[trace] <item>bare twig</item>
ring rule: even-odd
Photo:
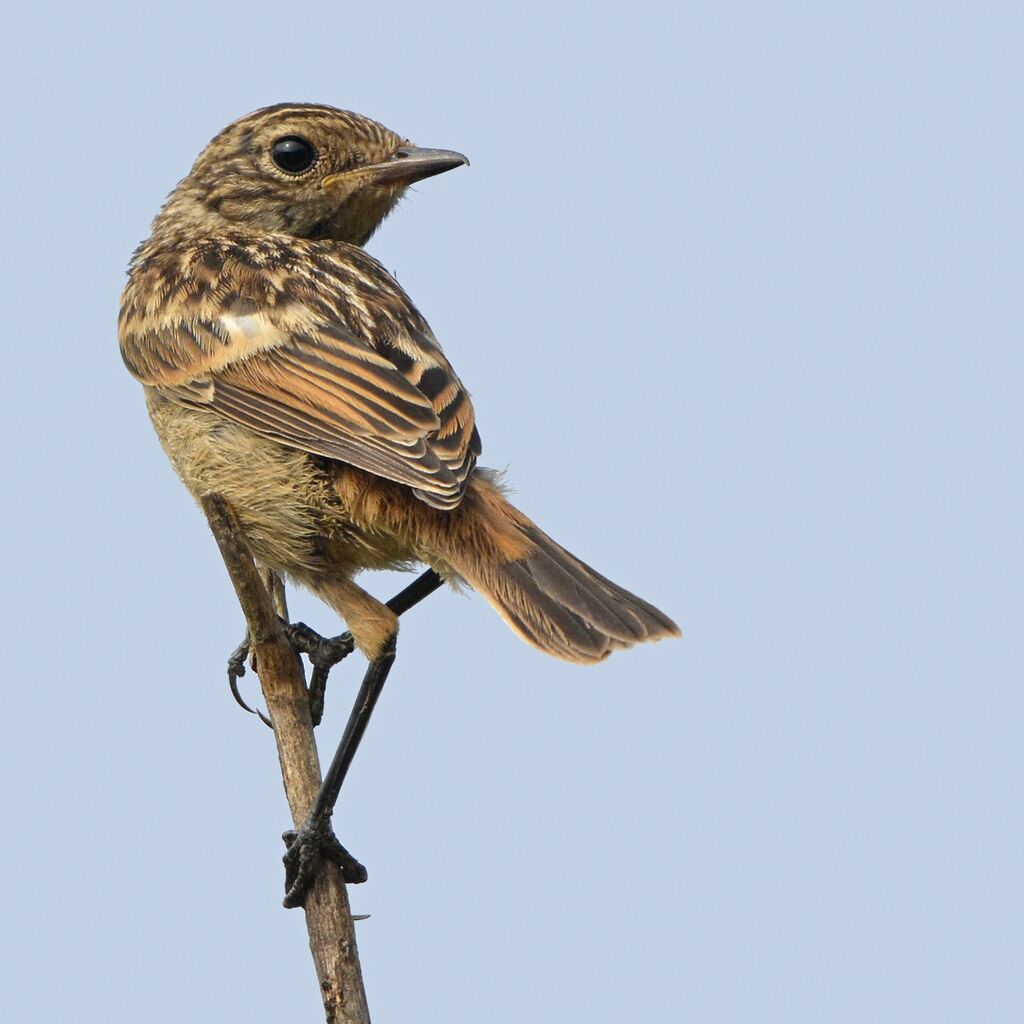
[[[266,589],[271,596],[273,605],[278,616],[285,621],[290,621],[287,605],[285,585],[283,579],[276,573],[264,567],[259,567],[259,575]]]
[[[273,592],[272,598],[257,569],[231,507],[220,495],[210,494],[201,501],[246,619],[257,671],[274,730],[285,789],[295,827],[302,826],[322,781],[301,662],[284,636],[277,609],[284,608],[284,589],[271,573],[265,577]],[[336,865],[323,861],[304,905],[310,947],[321,989],[327,1024],[368,1024],[369,1018],[347,891]]]

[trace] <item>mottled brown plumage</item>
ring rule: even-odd
[[[430,504],[451,509],[457,504],[481,447],[469,398],[422,317],[386,271],[360,248],[342,243],[233,233],[204,238],[148,243],[135,262],[122,307],[122,352],[129,369],[141,381],[172,400],[191,407],[206,408],[287,445],[349,464],[407,485]]]
[[[462,577],[485,596],[520,635],[543,650],[571,661],[596,662],[618,648],[679,633],[672,620],[574,558],[507,502],[490,473],[474,466],[481,447],[470,399],[427,324],[394,279],[361,248],[412,181],[465,162],[459,155],[419,150],[374,121],[329,107],[285,104],[249,114],[216,136],[169,198],[131,263],[118,327],[125,364],[144,386],[152,422],[178,474],[196,497],[218,491],[234,506],[258,560],[313,589],[345,618],[360,648],[375,659],[398,631],[396,616],[351,581],[360,570],[426,562],[448,577]],[[296,163],[313,153],[312,163],[298,171],[278,166],[280,155]]]
[[[349,881],[362,881],[366,873],[335,839],[329,821],[342,783],[394,658],[398,616],[352,580],[362,570],[426,563],[447,579],[460,577],[480,591],[519,635],[547,653],[578,663],[596,662],[618,649],[679,633],[662,612],[604,578],[563,549],[507,501],[491,472],[475,467],[481,448],[470,398],[416,307],[385,270],[361,249],[410,183],[467,162],[457,153],[417,149],[379,124],[349,112],[313,105],[279,105],[243,117],[214,138],[156,217],[151,237],[133,255],[119,321],[120,345],[127,368],[143,385],[152,422],[177,473],[196,498],[219,493],[231,506],[257,560],[309,587],[338,612],[370,662],[342,740],[303,828],[287,835],[285,906],[299,905],[322,858],[336,860]],[[422,597],[439,583],[429,573],[414,588]]]

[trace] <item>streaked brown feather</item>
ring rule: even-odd
[[[252,238],[239,235],[167,245],[137,254],[122,302],[120,341],[125,364],[138,379],[177,403],[206,406],[253,430],[289,446],[339,460],[410,487],[429,505],[450,509],[459,503],[481,446],[469,397],[420,314],[384,268],[359,248],[342,243],[268,235]]]
[[[517,633],[546,652],[575,662],[593,662],[631,644],[679,634],[676,626],[656,608],[608,580],[561,547],[507,500],[491,471],[473,469],[480,447],[471,401],[420,314],[388,273],[361,249],[406,188],[350,177],[351,190],[324,189],[325,181],[396,158],[406,141],[370,119],[319,105],[285,104],[255,112],[225,128],[202,153],[156,217],[151,238],[135,253],[122,303],[119,332],[124,362],[146,386],[147,407],[162,444],[184,483],[197,498],[215,491],[233,506],[255,557],[264,565],[309,586],[343,615],[367,657],[377,658],[398,628],[394,613],[352,583],[351,575],[365,568],[403,567],[424,560],[448,577],[459,575],[483,594]],[[309,176],[293,176],[271,159],[273,142],[296,132],[311,139],[317,156]]]
[[[415,503],[402,489],[358,473],[347,473],[334,482],[347,514],[358,528],[370,534],[401,537],[412,551],[445,571],[455,571],[489,601],[515,631],[531,643],[552,654],[574,662],[595,662],[637,643],[680,635],[676,624],[652,605],[607,579],[555,542],[524,514],[509,503],[491,470],[478,469],[472,476],[462,505],[448,514]]]

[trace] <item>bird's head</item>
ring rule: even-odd
[[[182,231],[197,233],[233,228],[261,232],[282,232],[305,238],[329,238],[363,246],[412,183],[469,162],[457,152],[419,148],[373,120],[354,113],[322,105],[281,104],[256,111],[232,123],[212,139],[170,197],[154,223],[154,234]]]

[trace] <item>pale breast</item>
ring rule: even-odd
[[[385,533],[356,528],[347,513],[337,485],[347,466],[281,445],[206,409],[185,407],[160,395],[156,390],[146,387],[147,408],[157,434],[178,476],[196,499],[213,492],[222,495],[237,513],[254,557],[264,565],[316,590],[319,578],[354,574],[363,569],[407,569],[423,559],[406,542]]]
[[[147,408],[157,434],[178,476],[196,499],[212,492],[222,495],[237,513],[254,556],[266,566],[289,575],[304,577],[324,572],[321,541],[326,516],[341,517],[342,510],[323,474],[317,472],[308,455],[261,437],[213,412],[183,407],[146,388]]]

